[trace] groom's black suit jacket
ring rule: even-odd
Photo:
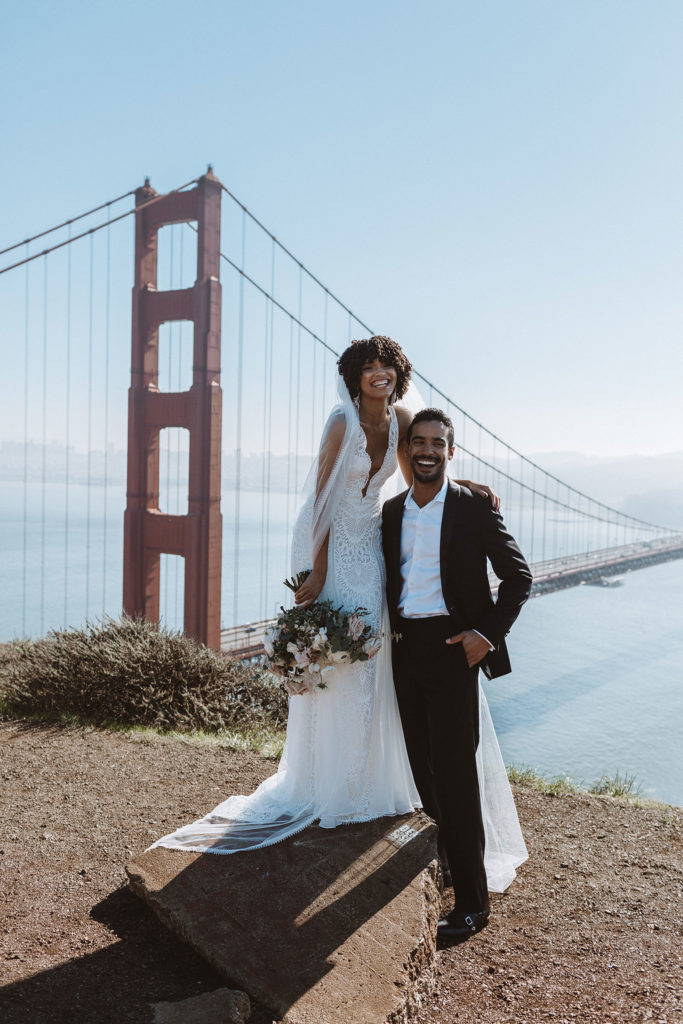
[[[505,638],[530,593],[532,578],[529,568],[515,541],[505,528],[502,517],[493,510],[488,499],[472,493],[469,489],[450,481],[444,503],[440,542],[441,580],[443,596],[456,633],[468,629],[476,629],[495,646],[479,664],[489,679],[511,671]],[[402,583],[400,567],[401,532],[404,508],[409,490],[387,501],[383,506],[382,533],[387,579],[387,597],[392,630],[400,633],[398,608]],[[496,602],[492,596],[488,579],[487,557],[500,581]]]

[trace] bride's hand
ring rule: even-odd
[[[457,480],[456,482],[468,488],[481,496],[489,499],[494,510],[498,512],[500,508],[500,498],[491,488],[486,485],[481,484],[468,480]]]
[[[296,606],[307,606],[315,602],[323,588],[326,577],[326,571],[314,568],[308,576],[302,585],[294,594]]]

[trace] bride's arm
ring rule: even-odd
[[[316,483],[316,498],[318,498],[329,478],[338,456],[344,439],[346,425],[344,416],[340,415],[331,421],[322,439],[318,459],[318,469]],[[329,536],[329,529],[315,557],[311,572],[300,588],[295,592],[295,604],[302,606],[310,605],[316,600],[323,588],[327,576]]]
[[[494,511],[498,512],[500,508],[501,499],[493,489],[486,485],[474,482],[470,480],[462,479],[457,479],[454,481],[460,485],[464,486],[483,497],[489,500]]]
[[[413,481],[413,475],[407,448],[406,439],[407,430],[412,420],[412,414],[404,407],[398,405],[395,407],[399,431],[399,436],[397,450],[397,456],[400,469],[407,486],[410,487]]]
[[[501,500],[499,495],[497,495],[493,487],[489,487],[484,483],[475,483],[474,480],[456,480],[456,483],[460,483],[463,487],[467,487],[474,492],[475,495],[481,495],[482,498],[487,498],[494,511],[497,512],[501,509]]]

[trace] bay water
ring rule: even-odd
[[[505,763],[529,767],[547,776],[566,775],[584,786],[617,772],[635,776],[643,795],[683,805],[683,759],[680,752],[683,703],[683,559],[624,574],[621,587],[581,586],[530,599],[508,637],[513,672],[485,685]],[[101,487],[71,484],[68,501],[62,484],[48,483],[44,490],[32,486],[25,518],[23,484],[5,481],[0,488],[0,555],[3,585],[0,589],[0,639],[42,635],[49,629],[80,625],[86,617],[121,613],[124,487],[111,484],[105,494]],[[224,495],[223,625],[273,616],[287,593],[280,583],[288,573],[288,541],[296,501],[285,494],[261,494]],[[182,559],[162,555],[162,613],[165,624],[178,629],[182,619]],[[513,516],[507,516],[514,534],[521,536]]]

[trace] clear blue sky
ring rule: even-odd
[[[4,8],[1,46],[3,215],[0,242],[9,242],[134,186],[148,174],[160,192],[193,177],[211,161],[218,175],[323,279],[377,330],[401,340],[418,367],[478,417],[524,451],[575,450],[594,454],[653,453],[683,448],[680,348],[681,315],[683,6],[678,0],[610,0],[459,2],[231,3],[27,2]]]

